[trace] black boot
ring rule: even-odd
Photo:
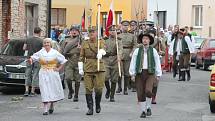
[[[127,89],[128,87],[129,80],[130,78],[129,77],[125,77],[124,80],[124,95],[128,95]]]
[[[146,118],[146,113],[143,111],[140,116],[140,118]]]
[[[97,93],[95,94],[96,108],[96,113],[100,113],[101,112],[101,108],[100,103],[101,102],[102,94],[101,93]]]
[[[110,95],[110,86],[109,81],[105,81],[106,92],[105,97],[107,99],[109,99]]]
[[[152,95],[153,93],[152,98],[152,102],[150,103],[154,104],[157,104],[156,101],[157,88],[159,87],[155,86],[154,86],[152,90]]]
[[[173,78],[175,78],[177,74],[177,69],[173,68]],[[179,73],[180,73],[180,72],[179,71]]]
[[[132,81],[131,83],[132,85],[132,92],[136,92],[136,87],[135,82]]]
[[[89,111],[85,114],[88,115],[93,115],[93,101],[92,94],[86,94],[86,98],[88,110]]]
[[[80,85],[80,82],[76,82],[75,85],[75,96],[74,94],[73,102],[78,102],[78,97]]]
[[[190,70],[188,70],[186,71],[187,75],[187,81],[190,81],[191,77],[190,72]]]
[[[181,75],[178,81],[185,81],[185,71],[181,71],[180,74]]]
[[[72,85],[72,80],[67,80],[67,85],[69,90],[68,99],[72,99],[74,91]]]
[[[117,93],[121,93],[122,91],[122,82],[121,84],[122,80],[120,77],[118,80],[118,88],[116,92]]]
[[[115,102],[114,97],[116,88],[116,84],[117,83],[113,82],[111,84],[111,89],[110,98],[110,102]]]

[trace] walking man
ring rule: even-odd
[[[138,43],[141,43],[138,48],[136,48],[132,56],[131,62],[130,65],[129,72],[132,77],[132,80],[135,80],[136,85],[138,102],[139,102],[142,113],[141,112],[140,118],[146,118],[146,116],[150,116],[152,115],[151,108],[152,95],[153,83],[158,79],[161,77],[162,73],[160,61],[160,58],[156,49],[150,46],[151,45],[153,44],[154,40],[154,38],[149,34],[140,34],[138,38]]]
[[[109,32],[110,34],[109,39],[105,40],[105,44],[106,54],[104,58],[105,62],[106,69],[105,80],[105,84],[107,91],[105,96],[107,100],[110,96],[110,102],[115,102],[114,97],[116,89],[116,84],[118,80],[119,76],[119,67],[118,62],[120,62],[122,57],[122,44],[121,39],[120,41],[118,37],[116,41],[116,34],[117,34],[115,29],[116,29],[114,25],[110,27]],[[116,42],[117,40],[118,45],[118,49],[117,47]],[[109,81],[111,82],[111,87],[109,82]],[[118,50],[118,54],[117,52]]]
[[[121,22],[122,26],[122,33],[120,34],[119,35],[120,38],[122,38],[123,54],[122,55],[122,68],[123,72],[122,70],[124,77],[124,92],[123,90],[124,95],[128,95],[128,94],[127,90],[130,79],[129,70],[129,66],[131,59],[131,55],[136,45],[135,36],[130,33],[128,33],[129,21],[123,21]],[[117,93],[120,93],[122,89],[121,86],[121,79],[119,79],[118,88]]]
[[[68,99],[72,99],[73,95],[74,91],[75,93],[73,100],[75,102],[79,101],[78,100],[78,96],[79,92],[80,84],[81,77],[78,72],[78,61],[80,54],[80,48],[81,40],[79,34],[80,34],[79,29],[77,26],[72,26],[70,30],[70,38],[66,38],[66,39],[67,40],[63,41],[62,46],[63,55],[65,56],[68,61],[66,62],[65,69],[65,79],[67,83],[69,91],[68,98]],[[73,89],[73,83],[72,85],[73,80],[75,83],[75,92]]]
[[[99,40],[97,39],[97,35],[98,35],[96,27],[92,27],[89,31],[89,40],[84,41],[82,44],[82,46],[80,54],[79,63],[78,61],[79,73],[80,75],[84,76],[84,81],[85,85],[87,106],[89,110],[88,111],[86,114],[87,115],[93,115],[93,95],[92,97],[93,89],[95,92],[95,97],[96,109],[96,113],[100,113],[101,109],[100,102],[101,102],[103,86],[104,86],[105,76],[105,66],[102,58],[106,53],[104,49],[104,42],[103,40]],[[98,49],[98,41],[100,41],[99,44],[99,52]],[[98,61],[99,62],[99,66],[98,63]]]

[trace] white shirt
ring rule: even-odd
[[[144,48],[144,53],[143,64],[142,69],[148,69],[148,65],[147,56],[147,49]]]
[[[161,75],[162,77],[162,72],[161,67],[160,58],[158,54],[156,49],[154,48],[153,47],[153,52],[155,63],[155,75],[160,77]],[[136,48],[132,55],[132,58],[130,63],[129,74],[132,76],[136,75],[136,61],[139,49],[140,48]],[[143,69],[147,67],[148,70],[147,60],[147,56],[144,55],[144,59],[143,62],[144,60],[143,66],[144,68]]]
[[[188,46],[190,53],[194,53],[195,49],[193,44],[188,36],[185,36],[185,38],[184,38]],[[175,42],[175,39],[173,40],[170,45],[169,52],[170,55],[173,55],[173,52],[174,51],[173,48],[174,48],[174,42]],[[177,50],[180,49],[180,47],[179,46],[182,46],[181,40],[178,41],[179,43],[177,44],[177,47],[176,50],[178,52]],[[179,48],[177,49],[177,48]],[[182,48],[182,47],[181,48]]]

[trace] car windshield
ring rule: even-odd
[[[12,40],[7,43],[9,44],[7,44],[3,47],[2,52],[1,54],[11,56],[24,56],[25,52],[23,49],[24,41],[25,40]]]
[[[198,38],[200,37],[196,38],[195,39],[195,46],[196,48],[200,47],[201,44],[204,40],[204,38]]]
[[[210,48],[215,48],[215,39],[211,39],[213,40],[210,40],[209,45]]]

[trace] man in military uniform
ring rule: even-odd
[[[106,41],[105,39],[105,46],[106,54],[104,58],[105,62],[106,69],[105,82],[106,89],[107,89],[105,97],[106,97],[107,100],[110,96],[110,102],[115,102],[114,97],[116,88],[116,84],[118,80],[119,76],[119,67],[118,63],[121,59],[122,55],[122,43],[120,39],[121,38],[117,38],[119,40],[116,40],[116,29],[115,26],[111,26],[109,29],[110,36],[109,37]],[[118,49],[116,44],[116,43],[118,44]],[[111,82],[111,87],[109,82],[109,81]]]
[[[133,20],[131,20],[130,23],[130,28],[129,33],[134,34],[135,36],[139,36],[137,35],[139,34],[137,30],[137,25],[138,25],[137,21]]]
[[[67,59],[68,60],[65,66],[65,79],[67,82],[68,88],[69,90],[68,99],[72,99],[73,94],[74,92],[72,82],[75,81],[75,94],[73,100],[75,102],[79,101],[78,100],[78,96],[80,84],[81,77],[78,72],[78,61],[80,53],[80,48],[81,40],[79,34],[80,34],[79,29],[77,26],[72,26],[70,30],[70,36],[72,37],[66,38],[66,39],[62,44],[63,56],[64,54]]]
[[[123,21],[121,22],[122,26],[122,32],[123,33],[119,34],[120,39],[121,37],[122,39],[123,52],[122,57],[122,69],[123,67],[122,72],[123,74],[121,75],[124,75],[124,95],[128,95],[127,89],[128,87],[128,85],[130,81],[130,76],[128,70],[129,72],[129,65],[131,60],[131,56],[133,51],[135,47],[137,42],[136,43],[135,36],[133,34],[129,33],[128,34],[129,21]],[[118,88],[117,93],[120,93],[122,89],[121,86],[121,79],[119,79]]]
[[[84,78],[86,94],[86,98],[88,109],[89,109],[86,115],[93,115],[93,99],[92,94],[94,89],[95,93],[96,111],[96,113],[100,113],[101,109],[100,104],[102,96],[102,92],[104,84],[105,78],[105,66],[103,61],[102,58],[106,53],[104,49],[104,42],[103,40],[99,40],[99,50],[98,47],[98,42],[97,35],[98,35],[96,27],[92,27],[89,31],[89,40],[84,41],[82,44],[81,53],[80,51],[80,56],[78,64],[79,70],[79,74],[80,74],[85,77]],[[99,66],[98,63],[98,61],[99,62]]]
[[[133,20],[131,20],[130,23],[130,28],[129,33],[133,34],[135,38],[135,41],[137,41],[137,37],[139,36],[139,32],[137,26],[138,28],[138,24],[137,21]],[[136,86],[134,82],[132,81],[130,81],[128,85],[128,88],[132,88],[132,92],[136,92]]]

